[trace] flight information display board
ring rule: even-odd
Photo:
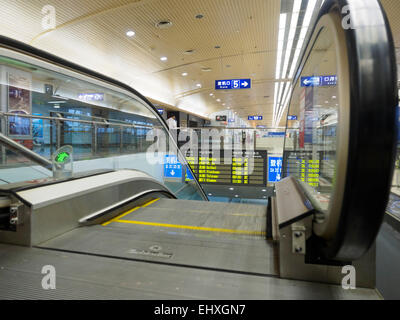
[[[301,152],[289,151],[284,151],[285,172],[285,176],[294,176],[300,180],[315,188],[320,186],[321,160],[321,153],[317,153],[319,159],[312,158],[312,152],[305,151]]]
[[[187,151],[186,158],[193,172],[197,177],[200,183],[205,184],[236,185],[266,186],[267,182],[267,151],[232,151],[232,155],[226,163],[224,161],[224,155],[222,150],[216,154],[208,150],[199,150],[197,154],[192,151]],[[186,174],[186,180],[191,180],[191,177]]]

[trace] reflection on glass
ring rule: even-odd
[[[153,141],[148,139],[149,133],[154,129],[162,130],[168,141],[168,132],[153,110],[141,99],[132,94],[111,86],[96,83],[88,78],[76,78],[0,55],[0,101],[7,101],[5,105],[0,105],[0,128],[1,132],[49,160],[56,150],[65,145],[72,145],[74,154],[74,173],[101,170],[135,169],[145,172],[171,188],[179,198],[203,199],[200,188],[194,180],[186,181],[184,176],[180,178],[168,177],[164,175],[165,164],[161,161],[157,163],[148,162],[148,150]],[[35,170],[40,166],[20,160],[20,156],[13,153],[0,146],[0,178],[3,184],[27,181],[37,177]],[[51,172],[41,168],[41,174],[51,180]],[[186,172],[185,160],[180,158],[182,171]],[[165,161],[167,154],[156,155]],[[177,158],[176,149],[169,152]],[[28,166],[35,169],[26,170]]]
[[[339,95],[337,83],[337,65],[335,49],[335,45],[331,31],[325,28],[320,33],[308,59],[293,93],[288,114],[297,116],[298,122],[287,130],[288,136],[285,143],[284,154],[285,170],[283,176],[293,176],[298,179],[310,194],[321,211],[327,212],[335,180],[335,168],[336,162]]]

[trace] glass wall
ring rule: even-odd
[[[15,59],[10,51],[10,56],[0,54],[0,117],[1,133],[18,142],[38,154],[50,160],[54,157],[56,150],[65,145],[72,145],[74,162],[73,169],[74,173],[101,170],[133,169],[144,171],[167,186],[179,197],[202,200],[203,196],[196,180],[185,181],[185,174],[175,177],[164,173],[171,165],[178,171],[186,173],[187,167],[185,159],[180,156],[166,129],[156,112],[141,99],[130,92],[85,76],[78,75],[66,70],[61,72],[59,68],[46,63],[33,64],[30,59]],[[27,161],[18,161],[20,156],[1,146],[0,163],[0,180],[2,184],[19,182],[34,179],[38,175],[25,173],[27,168],[31,168],[35,171],[39,166]],[[52,173],[48,171],[45,175],[51,180]],[[47,170],[40,168],[41,174]]]
[[[338,88],[336,51],[333,35],[329,29],[323,28],[311,50],[310,55],[299,79],[295,86],[289,108],[289,114],[297,116],[299,120],[299,128],[288,129],[284,150],[284,160],[283,177],[294,176],[310,194],[320,210],[327,213],[335,182],[337,131],[339,103],[340,98]]]

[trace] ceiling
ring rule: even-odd
[[[270,120],[272,111],[277,39],[280,9],[280,0],[144,0],[140,1],[124,0],[52,0],[51,4],[56,10],[56,29],[46,30],[42,29],[42,21],[46,14],[42,14],[42,8],[50,2],[48,0],[1,0],[0,25],[1,34],[14,38],[100,72],[111,76],[130,85],[148,97],[201,115],[206,115],[230,107],[247,120],[247,115],[263,115],[266,121]],[[252,89],[233,92],[225,91],[215,92],[214,87],[215,79],[252,78]],[[169,20],[174,25],[167,29],[158,29],[155,24],[163,20]],[[125,34],[132,29],[136,34],[131,38]],[[159,59],[163,56],[168,57],[167,62]],[[194,50],[193,54],[184,54],[189,50]],[[200,14],[204,17],[200,19],[195,17]],[[185,78],[182,73],[188,74]]]
[[[251,126],[260,125],[271,126],[273,119],[279,27],[281,13],[292,11],[293,0],[101,0],[0,0],[0,34],[19,40],[124,82],[155,101],[179,108],[203,116],[230,108],[245,120],[248,115],[263,115],[263,121],[250,122]],[[400,48],[400,0],[381,0],[387,11],[395,34],[396,46]],[[215,79],[252,78],[252,89],[214,91]],[[47,13],[41,10],[50,3],[54,7],[56,15],[55,29],[45,30],[42,25]],[[159,21],[172,21],[172,27],[165,29],[155,27]],[[307,0],[303,0],[299,17],[300,22]],[[136,34],[132,37],[127,37],[126,32],[132,30]],[[287,18],[287,24],[290,25],[291,14]],[[161,61],[160,57],[167,57],[167,61]]]

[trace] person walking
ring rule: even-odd
[[[168,126],[170,130],[177,129],[177,125],[176,118],[174,115],[170,117],[167,121]]]

